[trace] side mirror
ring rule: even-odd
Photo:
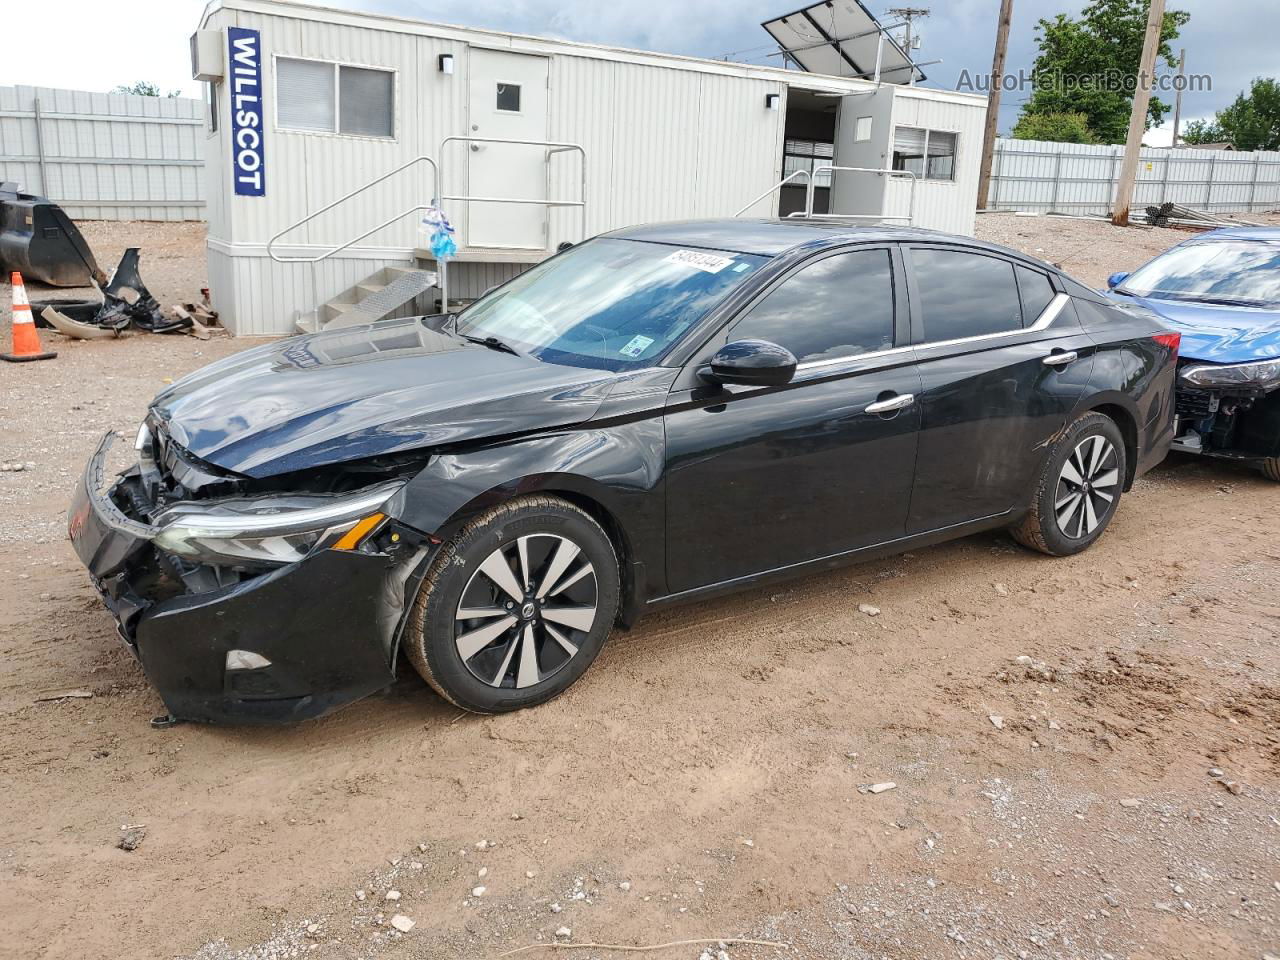
[[[1107,285],[1108,289],[1114,289],[1125,281],[1130,274],[1127,272],[1118,272],[1109,276],[1107,280]]]
[[[772,342],[755,339],[744,339],[729,343],[716,352],[707,364],[699,370],[699,376],[710,382],[754,386],[780,386],[792,381],[797,365],[797,359],[790,351]]]

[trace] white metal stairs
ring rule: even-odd
[[[437,275],[433,271],[406,267],[385,267],[359,283],[320,305],[317,309],[299,317],[295,324],[298,333],[313,333],[322,330],[335,329],[368,323],[391,316],[411,315],[428,311],[413,308],[418,297],[437,285]]]

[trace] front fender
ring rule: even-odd
[[[588,503],[605,513],[623,542],[616,545],[627,561],[659,575],[665,568],[663,549],[665,507],[662,486],[665,438],[662,418],[649,418],[597,428],[562,431],[471,450],[439,454],[390,501],[386,513],[416,529],[448,540],[468,520],[492,506],[518,496],[539,492],[558,492]],[[660,590],[663,584],[650,582],[645,591]]]

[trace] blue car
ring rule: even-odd
[[[1138,303],[1156,313],[1166,325],[1182,334],[1178,368],[1174,449],[1255,464],[1269,478],[1280,482],[1280,228],[1225,228],[1194,237],[1174,247],[1132,273],[1117,273],[1108,278],[1109,296],[1119,302]]]

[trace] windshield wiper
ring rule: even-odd
[[[1236,298],[1221,298],[1204,297],[1196,299],[1200,302],[1217,305],[1261,308],[1267,306],[1264,302],[1255,300],[1242,299]]]
[[[528,357],[528,354],[495,336],[478,337],[464,334],[457,335],[470,342],[495,350],[522,357]]]

